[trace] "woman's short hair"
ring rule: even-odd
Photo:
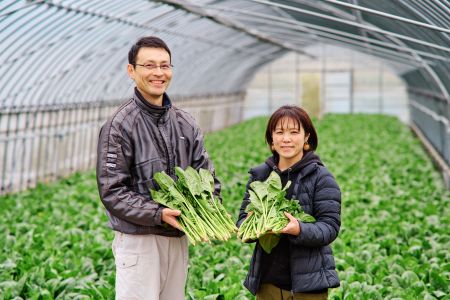
[[[271,148],[273,141],[272,135],[276,128],[278,122],[284,118],[289,118],[296,122],[299,128],[303,128],[305,132],[306,137],[309,133],[308,143],[310,146],[309,150],[305,151],[313,151],[317,149],[318,143],[318,139],[316,131],[314,126],[309,116],[305,110],[297,106],[293,105],[284,105],[277,109],[271,116],[268,122],[266,129],[265,137],[266,141],[270,148]],[[276,156],[279,156],[276,152],[271,149],[272,153]]]

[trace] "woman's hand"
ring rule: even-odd
[[[281,233],[286,234],[297,236],[300,234],[301,230],[300,224],[299,223],[297,219],[296,219],[290,214],[286,212],[284,212],[285,216],[289,219],[289,223],[286,226],[286,227],[281,230]]]

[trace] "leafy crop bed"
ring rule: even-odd
[[[340,288],[332,290],[330,299],[450,299],[449,278],[450,274],[449,195],[439,175],[417,141],[406,127],[394,118],[375,115],[327,115],[317,126],[319,138],[318,153],[335,176],[342,189],[342,228],[339,237],[333,244],[338,270],[342,283]],[[77,174],[67,179],[18,194],[0,198],[0,299],[113,299],[114,263],[110,247],[113,233],[105,227],[106,217],[98,197],[94,172]],[[254,245],[243,244],[234,237],[226,242],[217,242],[190,247],[190,262],[187,295],[194,299],[253,299],[242,285]],[[262,139],[266,118],[255,119],[207,136],[207,148],[216,166],[218,177],[222,180],[224,205],[236,218],[248,176],[247,169],[262,162],[269,153]]]

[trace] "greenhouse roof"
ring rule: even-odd
[[[450,81],[450,6],[447,1],[430,0],[414,1],[407,0],[388,1],[351,0],[347,1],[327,0],[320,1],[304,0],[278,1],[256,0],[168,0],[164,1],[100,0],[18,1],[0,1],[0,70],[0,106],[4,108],[39,105],[119,100],[128,96],[133,85],[126,72],[127,53],[133,42],[143,35],[157,35],[167,42],[172,51],[175,76],[170,90],[171,94],[184,96],[231,93],[243,91],[256,70],[291,50],[314,57],[304,51],[306,47],[320,43],[331,44],[354,49],[387,60],[404,79],[412,90],[431,93],[449,101]]]

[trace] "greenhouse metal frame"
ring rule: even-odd
[[[423,142],[441,169],[448,185],[450,174],[450,6],[448,1],[430,0],[417,1],[407,0],[390,1],[348,0],[292,0],[286,1],[250,0],[225,0],[107,1],[101,0],[19,1],[5,0],[0,2],[0,193],[10,193],[81,170],[93,168],[95,161],[95,152],[98,129],[117,105],[129,97],[134,84],[126,75],[127,52],[133,42],[143,35],[158,35],[171,47],[175,74],[169,92],[176,105],[183,107],[192,113],[205,131],[215,130],[241,121],[243,104],[246,88],[255,73],[264,66],[291,51],[306,55],[314,59],[314,55],[305,53],[304,48],[316,44],[324,44],[350,48],[379,58],[392,66],[397,75],[403,79],[408,89],[411,126]]]

